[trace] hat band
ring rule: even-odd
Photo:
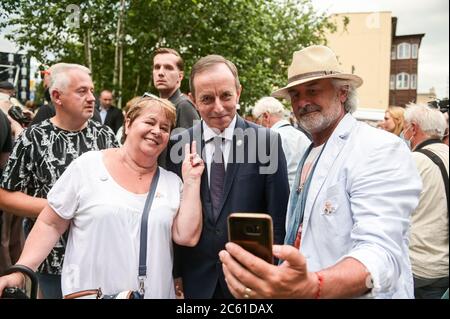
[[[314,77],[330,75],[335,74],[339,74],[342,72],[334,71],[319,71],[315,72],[303,73],[292,77],[288,79],[288,84],[292,83],[292,82],[301,80]]]

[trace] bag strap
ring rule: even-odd
[[[449,177],[448,175],[444,164],[440,157],[433,152],[427,149],[417,149],[416,152],[419,152],[425,155],[429,158],[439,167],[444,183],[447,200],[447,211],[449,214]]]
[[[150,210],[156,190],[159,178],[160,171],[158,166],[156,171],[151,184],[145,204],[141,219],[140,245],[139,260],[138,278],[139,284],[139,293],[143,296],[145,292],[144,286],[144,282],[146,277],[147,267],[146,263],[147,253],[147,234],[148,218]]]
[[[38,284],[38,280],[35,272],[30,268],[24,265],[16,264],[11,266],[0,276],[4,276],[16,272],[20,272],[25,275],[26,275],[30,278],[31,282],[31,286],[30,299],[36,299],[37,295]]]

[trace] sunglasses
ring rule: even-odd
[[[164,99],[157,96],[151,93],[145,92],[142,96],[140,101],[139,102],[147,98],[147,99],[156,100],[172,108],[176,107],[167,99]]]

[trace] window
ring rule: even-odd
[[[391,60],[395,60],[396,58],[396,47],[394,44],[391,49]]]
[[[397,74],[396,87],[398,89],[409,89],[409,74],[405,73],[399,73],[401,74]]]
[[[415,74],[411,74],[410,81],[410,88],[412,89],[416,89],[417,87],[417,75]]]
[[[413,44],[412,47],[412,57],[413,59],[417,59],[418,57],[418,44]]]
[[[395,75],[391,75],[390,78],[390,90],[395,90],[395,84],[396,78],[395,80]]]
[[[400,59],[409,59],[411,56],[411,45],[408,43],[402,43],[398,45],[397,50],[397,58]]]

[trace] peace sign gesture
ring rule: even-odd
[[[184,183],[199,182],[205,166],[203,161],[196,151],[196,143],[194,140],[191,145],[187,144],[185,146],[185,157],[182,166],[182,175]]]

